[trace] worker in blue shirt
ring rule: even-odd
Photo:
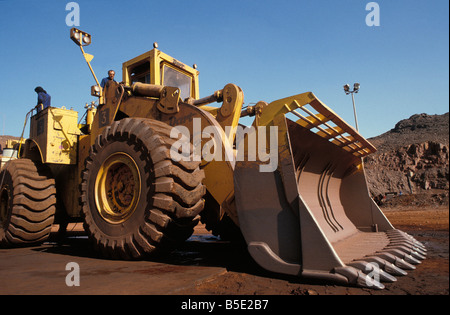
[[[101,84],[100,84],[103,89],[105,88],[106,84],[108,81],[112,81],[117,82],[114,80],[115,72],[114,70],[109,70],[108,73],[108,77],[103,78],[101,82]]]
[[[38,112],[39,112],[44,109],[51,106],[51,96],[41,87],[39,86],[35,88],[35,91],[38,95],[38,101],[36,107]]]

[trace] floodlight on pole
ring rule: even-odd
[[[346,95],[351,94],[352,96],[353,109],[354,113],[356,130],[359,131],[357,119],[356,109],[355,102],[354,93],[358,93],[358,92],[360,88],[360,84],[358,83],[354,83],[353,88],[353,90],[350,90],[350,85],[348,84],[344,85],[344,93],[345,91]]]
[[[83,47],[91,44],[91,35],[78,29],[74,28],[73,27],[70,31],[70,37],[73,41],[74,43],[80,47],[82,53],[97,84],[97,86],[101,86],[100,85],[96,76],[93,69],[92,68],[90,63],[94,57],[93,55],[85,53]]]

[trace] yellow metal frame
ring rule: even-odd
[[[359,157],[363,157],[376,152],[376,148],[356,131],[353,127],[349,125],[331,109],[323,103],[311,92],[301,94],[274,101],[264,108],[257,119],[257,124],[261,126],[266,126],[271,124],[278,115],[291,113],[300,118],[295,122],[309,130],[326,139],[345,150]],[[306,107],[309,104],[316,113]],[[303,113],[296,110],[301,109]]]

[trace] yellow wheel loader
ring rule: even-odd
[[[30,136],[19,150],[21,158],[8,162],[0,174],[0,241],[3,246],[21,246],[46,241],[53,224],[59,224],[62,231],[69,222],[82,222],[95,248],[107,258],[138,259],[147,255],[171,249],[191,235],[196,224],[201,220],[212,233],[231,240],[243,236],[249,252],[258,265],[273,272],[373,288],[383,288],[383,281],[391,282],[416,266],[426,255],[426,247],[409,235],[393,227],[370,197],[364,173],[363,158],[376,149],[312,93],[305,93],[268,103],[262,101],[243,109],[244,98],[242,90],[234,84],[229,84],[207,97],[199,98],[198,81],[199,72],[155,48],[123,64],[123,82],[110,81],[102,89],[90,64],[93,56],[85,53],[83,47],[92,43],[90,34],[73,28],[69,36],[80,48],[96,82],[91,88],[91,95],[98,97],[98,104],[87,105],[84,124],[79,124],[77,112],[63,108],[50,107],[37,112],[31,111]],[[239,125],[240,117],[255,116],[252,126]],[[222,103],[220,107],[210,106],[213,102]]]

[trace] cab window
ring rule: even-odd
[[[130,82],[133,83],[137,82],[146,83],[150,83],[150,64],[149,62],[145,62],[141,64],[134,67],[130,72]]]
[[[163,85],[165,86],[178,87],[180,90],[180,98],[183,100],[191,96],[191,85],[192,81],[191,77],[185,74],[184,73],[164,64],[162,73],[163,77]]]

